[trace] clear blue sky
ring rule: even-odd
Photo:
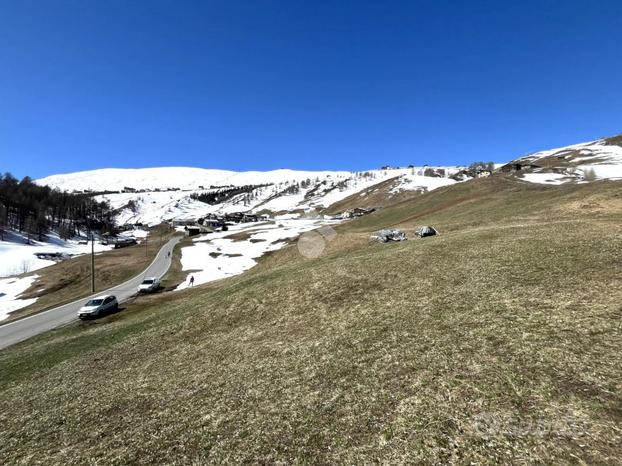
[[[317,169],[364,169],[386,164],[458,164],[480,159],[501,161],[535,150],[587,140],[622,132],[622,1],[496,1],[448,1],[224,0],[220,1],[92,0],[0,0],[0,170],[36,177],[57,173],[104,167],[193,166],[241,170],[282,168]]]

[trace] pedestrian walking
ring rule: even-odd
[[[190,278],[190,282],[189,286],[191,286],[191,288],[194,284],[194,276],[191,276]]]

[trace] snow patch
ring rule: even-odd
[[[573,180],[565,174],[553,173],[525,173],[522,177],[523,180],[533,183],[544,184],[559,185]]]
[[[25,299],[19,299],[19,296],[29,288],[31,287],[34,282],[38,277],[38,275],[33,275],[27,277],[17,278],[0,279],[0,321],[8,318],[10,313],[30,305],[36,302],[37,298]]]
[[[419,190],[430,191],[445,186],[451,185],[457,183],[457,181],[448,177],[431,177],[414,174],[407,174],[400,177],[398,185],[390,191],[394,193],[406,190]]]
[[[605,179],[618,180],[622,179],[622,162],[619,164],[604,164],[584,165],[580,165],[576,167],[584,172],[592,170],[597,179]]]
[[[46,260],[37,258],[36,253],[65,253],[71,255],[77,255],[86,254],[91,252],[91,243],[81,244],[76,240],[69,240],[67,241],[60,239],[57,235],[48,235],[48,242],[32,241],[32,244],[26,244],[23,238],[18,235],[13,235],[10,241],[0,241],[0,277],[12,276],[30,272],[55,264],[57,262],[50,260]],[[95,242],[95,250],[97,253],[112,249],[112,246],[106,246]]]
[[[187,289],[190,285],[190,277],[194,277],[194,284],[198,285],[240,274],[256,265],[256,259],[271,251],[277,250],[286,245],[289,239],[297,237],[304,232],[312,230],[324,225],[337,223],[318,218],[314,219],[290,219],[281,218],[277,223],[253,224],[240,224],[232,226],[229,231],[211,233],[195,239],[193,245],[181,249],[181,258],[182,270],[190,272],[183,283],[178,286],[177,290]],[[242,240],[227,238],[237,233],[246,233],[249,238]]]

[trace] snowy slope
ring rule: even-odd
[[[274,251],[282,248],[293,238],[297,237],[302,233],[324,226],[324,228],[337,222],[320,218],[307,219],[301,218],[281,218],[276,221],[256,223],[234,224],[229,231],[212,233],[195,238],[192,245],[182,248],[182,270],[189,271],[183,283],[178,286],[178,290],[187,288],[190,284],[190,277],[194,277],[194,286],[240,274],[257,264],[257,259],[269,251]],[[244,239],[231,239],[241,233],[247,233],[248,237]],[[316,246],[323,248],[325,241],[330,241],[329,237],[321,240]]]
[[[33,240],[28,245],[23,235],[13,232],[5,235],[5,241],[0,241],[0,277],[6,277],[30,272],[55,264],[55,261],[42,259],[37,258],[36,253],[63,253],[72,256],[86,254],[91,252],[91,243],[86,241],[82,245],[76,240],[62,240],[55,233],[48,234],[48,242],[41,242]],[[111,249],[113,246],[105,246],[96,241],[95,246],[95,252],[102,252]]]
[[[308,178],[326,178],[344,176],[348,176],[350,172],[312,171],[300,171],[283,169],[263,172],[257,171],[241,172],[185,167],[158,167],[154,168],[128,169],[117,169],[111,168],[56,175],[51,176],[37,180],[38,184],[69,191],[117,191],[129,187],[139,190],[145,189],[149,190],[175,188],[183,190],[195,190],[201,187],[208,188],[212,186],[233,186],[256,185],[267,183],[280,183],[288,181],[301,181]]]
[[[622,136],[607,138],[533,153],[509,162],[507,166],[514,164],[536,165],[534,168],[529,168],[526,173],[521,173],[520,176],[527,181],[536,183],[557,184],[572,182],[590,181],[600,179],[610,179],[615,180],[622,179]]]
[[[159,167],[155,168],[125,169],[110,168],[55,175],[35,181],[41,185],[45,185],[68,191],[116,191],[121,190],[125,187],[131,187],[137,189],[165,189],[169,188],[196,189],[200,186],[221,185],[224,180],[235,175],[235,172],[223,170],[213,170],[184,167]]]
[[[396,179],[396,190],[429,190],[457,182],[447,176],[459,171],[458,167],[445,167],[446,177],[423,176],[424,167],[401,169],[373,170],[365,172],[276,170],[263,172],[236,172],[177,167],[162,168],[128,169],[107,169],[52,176],[38,180],[37,183],[69,191],[80,191],[109,192],[99,195],[96,199],[108,201],[113,208],[118,210],[117,220],[118,224],[131,223],[154,225],[167,220],[186,220],[200,218],[209,213],[258,212],[284,213],[288,212],[321,210],[343,199],[389,179]],[[217,204],[210,205],[190,198],[192,194],[209,193],[230,186],[254,186],[249,192],[239,194]],[[135,191],[142,191],[109,193],[111,191]]]
[[[10,313],[22,308],[30,305],[36,302],[37,298],[20,299],[20,295],[33,285],[38,277],[37,274],[20,278],[12,278],[0,279],[0,321],[8,318]]]

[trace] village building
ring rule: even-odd
[[[502,172],[506,172],[519,171],[527,169],[541,168],[540,166],[532,163],[526,162],[512,162],[502,166],[500,169]]]
[[[194,225],[190,226],[186,226],[185,228],[186,234],[188,236],[196,236],[202,234],[211,233],[213,230],[210,228],[204,226],[198,225]]]

